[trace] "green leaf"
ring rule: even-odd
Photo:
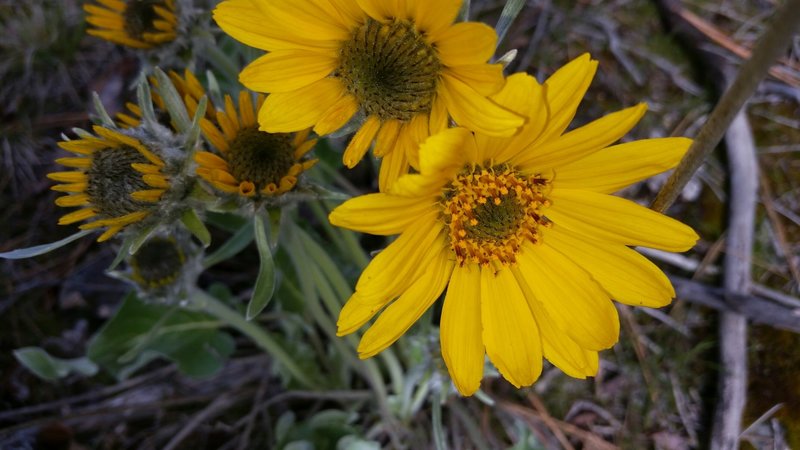
[[[14,357],[24,366],[36,375],[41,378],[48,381],[54,381],[65,377],[71,373],[76,373],[88,376],[92,376],[97,373],[98,368],[94,363],[85,357],[70,359],[63,359],[52,356],[43,349],[36,347],[25,347],[13,351]]]
[[[128,250],[130,255],[134,255],[139,249],[149,238],[155,231],[158,224],[152,224],[142,228],[137,231],[132,240]]]
[[[193,118],[191,124],[186,140],[186,161],[190,162],[194,160],[194,155],[198,146],[197,145],[201,131],[200,121],[202,120],[205,114],[208,102],[208,98],[204,95],[199,102]]]
[[[275,287],[275,270],[274,263],[269,243],[268,236],[267,224],[261,215],[256,214],[253,221],[255,238],[260,258],[260,269],[250,301],[247,306],[246,319],[251,320],[255,317],[266,307],[273,295]]]
[[[380,450],[381,446],[379,442],[371,440],[366,440],[353,435],[348,435],[341,438],[337,443],[336,450]]]
[[[110,372],[119,379],[125,379],[139,368],[156,358],[163,357],[175,362],[181,372],[194,377],[210,376],[219,370],[234,349],[234,340],[227,334],[218,330],[223,324],[209,315],[172,306],[142,303],[134,294],[129,294],[115,315],[91,340],[87,354],[90,359]]]
[[[154,110],[149,83],[146,76],[141,76],[137,88],[137,98],[138,104],[141,110],[141,114],[143,121],[147,121],[151,123],[157,122],[157,117]]]
[[[129,255],[130,249],[133,243],[134,239],[133,235],[127,234],[121,245],[115,258],[110,265],[106,270],[106,272],[112,271],[123,261],[125,257]]]
[[[103,105],[101,100],[97,92],[93,92],[92,95],[93,104],[97,117],[100,121],[102,126],[110,128],[116,128],[115,124]]]
[[[178,132],[183,133],[189,130],[191,126],[191,122],[183,100],[168,75],[157,67],[154,72],[158,83],[157,90],[164,102],[165,107]]]
[[[211,236],[209,231],[205,225],[199,217],[194,209],[188,208],[181,214],[181,221],[188,230],[202,243],[204,247],[208,247],[211,242]]]
[[[203,266],[206,269],[215,265],[236,255],[250,244],[254,237],[253,227],[248,224],[241,228],[222,245],[211,254],[204,259]]]
[[[497,45],[499,45],[505,36],[514,20],[515,20],[522,8],[526,4],[525,0],[507,0],[497,24],[495,28],[498,36]]]
[[[96,230],[83,230],[79,232],[63,239],[52,243],[46,244],[0,253],[0,258],[7,259],[23,259],[41,255],[53,251],[83,237],[95,231]]]

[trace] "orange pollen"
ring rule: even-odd
[[[550,188],[550,182],[539,175],[530,176],[519,173],[506,164],[486,168],[478,166],[464,168],[444,190],[440,203],[442,207],[442,219],[449,229],[449,241],[460,265],[474,263],[486,266],[498,263],[505,266],[516,264],[516,256],[525,241],[537,243],[539,226],[549,226],[550,222],[542,215],[542,210],[550,205],[545,196]]]

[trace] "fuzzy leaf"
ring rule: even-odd
[[[208,268],[234,256],[248,246],[254,237],[254,232],[253,227],[248,224],[241,228],[222,245],[211,254],[204,259],[203,264],[203,268]]]
[[[250,301],[247,306],[246,319],[251,320],[255,317],[266,307],[273,295],[275,287],[275,268],[268,237],[269,232],[267,223],[261,215],[256,214],[254,218],[254,234],[260,258],[260,269]]]
[[[14,357],[24,366],[40,378],[49,381],[54,381],[65,377],[71,373],[78,373],[87,376],[92,376],[97,373],[97,366],[91,361],[85,357],[70,359],[65,359],[54,357],[44,350],[37,347],[25,347],[13,351]]]
[[[7,259],[23,259],[41,255],[53,251],[83,237],[95,231],[93,230],[82,230],[82,231],[55,242],[6,252],[0,254],[0,258]]]
[[[210,376],[221,368],[234,349],[233,338],[218,330],[223,324],[206,314],[170,306],[143,303],[131,292],[117,312],[90,341],[87,354],[90,359],[110,372],[119,379],[125,379],[143,365],[159,357],[163,357],[175,362],[181,372],[194,377]]]
[[[184,225],[194,236],[200,240],[204,247],[208,247],[211,242],[211,236],[209,231],[199,217],[194,209],[190,208],[184,211],[181,216],[181,221]]]

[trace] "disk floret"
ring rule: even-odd
[[[407,122],[417,113],[430,113],[436,92],[441,65],[437,52],[416,29],[413,22],[394,19],[384,24],[372,19],[367,19],[365,23],[353,31],[352,38],[344,43],[341,49],[340,63],[335,75],[341,79],[349,93],[355,97],[368,115],[375,115],[384,121],[393,119]]]
[[[485,167],[476,165],[466,167],[445,188],[440,202],[442,207],[442,218],[448,228],[449,242],[460,265],[473,263],[485,266],[496,263],[506,266],[515,264],[517,254],[525,241],[538,242],[540,226],[547,226],[549,222],[541,213],[549,204],[546,196],[550,182],[540,175],[529,176],[518,172],[508,165],[501,165]]]

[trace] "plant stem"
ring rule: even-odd
[[[776,11],[772,22],[757,42],[749,60],[745,61],[733,82],[725,92],[706,123],[699,132],[689,150],[657,196],[650,208],[663,213],[676,199],[680,192],[703,162],[720,141],[735,116],[750,97],[773,63],[787,47],[800,23],[800,0],[786,0],[781,8]]]
[[[286,351],[264,330],[253,322],[249,322],[240,314],[212,296],[202,291],[197,291],[195,298],[196,305],[247,336],[256,344],[277,360],[292,376],[299,383],[309,389],[318,389],[320,384],[313,381],[296,363]]]

